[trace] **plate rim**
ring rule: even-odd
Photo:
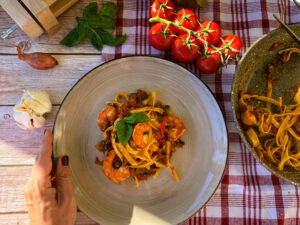
[[[292,184],[296,186],[300,186],[300,182],[296,182],[280,174],[276,171],[271,168],[268,164],[259,158],[257,154],[254,154],[255,150],[249,143],[243,133],[244,132],[239,124],[240,124],[237,118],[236,112],[236,108],[234,104],[234,90],[233,90],[236,79],[236,75],[240,67],[242,62],[243,62],[247,55],[252,53],[252,49],[262,40],[268,37],[268,36],[281,30],[284,32],[286,32],[284,28],[283,27],[279,27],[279,28],[274,29],[267,33],[262,36],[252,43],[250,47],[246,50],[245,54],[243,55],[236,68],[236,70],[232,81],[231,88],[231,107],[233,114],[235,125],[235,126],[238,130],[240,136],[247,149],[256,160],[273,175]],[[296,27],[300,27],[300,24],[295,23],[291,23],[293,24],[286,25],[291,28]]]
[[[110,63],[116,61],[121,60],[125,58],[149,58],[156,59],[164,61],[166,61],[182,68],[190,73],[202,83],[208,91],[212,97],[216,104],[220,112],[223,123],[225,127],[225,134],[227,146],[226,147],[226,157],[224,167],[218,183],[212,193],[209,197],[200,208],[199,208],[187,218],[180,222],[178,223],[180,224],[188,220],[197,214],[211,199],[212,198],[219,187],[224,177],[225,173],[226,170],[228,166],[229,144],[228,126],[227,126],[224,114],[215,96],[212,91],[208,86],[206,83],[205,83],[196,75],[189,69],[178,63],[176,63],[170,60],[163,58],[159,56],[153,56],[140,54],[138,55],[127,55],[116,58],[111,59],[100,64],[92,69],[88,71],[74,83],[74,84],[68,91],[61,102],[59,108],[57,112],[54,120],[53,131],[53,142],[54,144],[55,136],[55,129],[58,116],[63,105],[63,104],[71,92],[75,87],[80,82],[95,70],[102,66]],[[53,149],[51,157],[52,158],[53,166],[56,167],[57,160],[54,156],[54,149]],[[77,205],[78,209],[84,213],[87,216],[96,222],[97,222],[97,220],[90,216]]]

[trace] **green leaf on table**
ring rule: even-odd
[[[149,117],[146,114],[142,113],[135,113],[128,116],[123,119],[126,123],[134,125],[135,124],[145,122],[149,122],[151,121]]]
[[[108,30],[115,29],[116,25],[115,17],[116,19],[118,9],[115,3],[109,2],[105,3],[98,14],[98,6],[97,2],[90,3],[82,10],[83,14],[83,18],[76,18],[78,25],[70,31],[70,32],[64,39],[59,42],[62,44],[71,47],[75,46],[82,42],[85,37],[87,32],[88,37],[94,47],[99,50],[103,50],[103,45],[106,44],[112,46],[117,46],[123,44],[127,37],[127,34],[120,37],[114,37]]]
[[[124,145],[128,142],[132,134],[133,130],[133,129],[132,125],[127,123],[123,120],[119,120],[116,125],[117,135],[120,142]]]
[[[87,18],[88,17],[93,15],[96,16],[98,15],[98,4],[95,2],[91,2],[93,3],[89,3],[83,10],[83,17]]]
[[[106,2],[108,3],[103,4],[103,6],[100,11],[98,15],[108,17],[114,19],[117,15],[117,13],[118,9],[116,4],[111,2]]]
[[[83,20],[77,17],[76,19],[78,24],[77,26],[70,31],[68,35],[63,38],[60,42],[61,44],[66,46],[71,47],[75,46],[82,42],[85,36],[85,28]]]
[[[102,16],[96,16],[92,15],[86,18],[86,19],[89,26],[93,28],[100,28],[100,27],[104,29],[114,29],[116,25],[115,21],[111,18]]]
[[[102,39],[103,43],[108,45],[111,46],[118,46],[124,43],[127,38],[127,35],[126,34],[120,37],[116,38],[112,35],[113,34],[109,32],[102,29],[100,29],[99,28],[98,33]]]
[[[88,37],[94,47],[98,50],[102,50],[103,48],[103,43],[101,38],[98,34],[94,29],[89,28],[88,31]]]

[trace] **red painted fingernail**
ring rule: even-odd
[[[51,179],[51,181],[52,187],[56,187],[56,176],[53,176]]]
[[[62,157],[62,165],[64,166],[68,166],[69,164],[69,157],[66,155]]]

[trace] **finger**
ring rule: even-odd
[[[57,164],[56,173],[56,185],[58,200],[58,204],[61,205],[68,204],[75,199],[73,189],[71,177],[71,175],[69,163],[69,157],[67,156],[64,156],[60,157]]]
[[[45,132],[42,142],[41,146],[41,150],[36,158],[33,168],[32,175],[33,178],[39,180],[39,186],[42,186],[51,187],[51,179],[50,174],[52,167],[52,160],[51,156],[52,152],[52,142],[53,138],[52,133],[49,129],[46,129]]]
[[[45,134],[42,141],[41,148],[41,149],[38,155],[35,163],[40,171],[43,175],[47,176],[50,174],[52,167],[52,161],[51,157],[52,151],[52,142],[53,138],[52,133],[49,129],[45,129]]]

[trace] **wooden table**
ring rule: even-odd
[[[64,47],[58,43],[69,31],[76,24],[75,20],[75,16],[81,15],[81,10],[90,0],[81,0],[62,15],[58,19],[62,26],[61,30],[56,34],[51,36],[44,34],[36,40],[31,42],[32,46],[29,52],[38,51],[50,53],[58,60],[59,64],[53,70],[43,71],[34,70],[25,63],[18,59],[15,48],[7,47],[8,43],[12,43],[16,44],[21,41],[30,40],[21,29],[17,29],[8,40],[0,40],[0,225],[29,224],[27,210],[23,194],[24,186],[30,175],[33,162],[38,152],[44,129],[38,129],[30,131],[26,131],[19,128],[16,124],[13,118],[13,105],[20,99],[23,89],[46,90],[49,94],[54,107],[45,126],[52,129],[55,116],[62,100],[68,91],[76,82],[80,78],[87,72],[101,63],[101,57],[99,52],[92,47],[87,40],[79,46],[72,48]],[[0,8],[0,32],[4,31],[14,24],[4,10]],[[78,211],[76,224],[97,224],[84,214]]]

